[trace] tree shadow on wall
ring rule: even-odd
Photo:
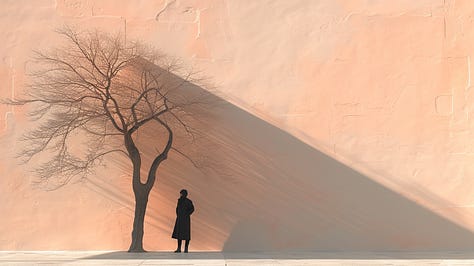
[[[448,258],[474,258],[469,252],[474,252],[474,236],[472,232],[444,218],[375,182],[369,178],[303,142],[286,132],[191,83],[176,94],[197,95],[204,94],[218,103],[207,106],[197,105],[184,110],[190,115],[190,125],[204,134],[191,145],[187,145],[190,158],[205,158],[204,162],[212,162],[212,165],[200,165],[200,172],[180,154],[171,155],[158,172],[157,188],[151,195],[148,213],[162,215],[156,206],[157,195],[161,193],[174,199],[175,195],[167,192],[177,192],[184,185],[189,189],[191,197],[197,203],[197,214],[193,215],[193,239],[191,244],[204,246],[206,242],[219,241],[227,258],[244,257],[243,252],[251,252],[250,258],[265,258],[265,252],[273,252],[269,256],[284,258],[286,254],[297,254],[301,257],[317,254],[300,252],[327,252],[320,254],[322,258]],[[144,148],[144,157],[156,153],[149,143],[157,141],[157,129],[149,128],[138,138]],[[327,255],[334,251],[339,255]],[[380,255],[387,251],[391,255]],[[370,252],[383,252],[378,255]]]

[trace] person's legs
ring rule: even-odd
[[[176,251],[174,252],[177,253],[181,252],[182,240],[181,239],[177,239],[177,242],[178,246]]]
[[[185,240],[185,248],[184,252],[187,253],[188,253],[188,249],[190,240]]]

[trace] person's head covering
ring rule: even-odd
[[[186,189],[182,189],[180,192],[180,193],[183,197],[187,197],[188,193]]]

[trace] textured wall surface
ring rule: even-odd
[[[146,223],[145,247],[149,249],[174,249],[174,243],[170,238],[173,223],[175,202],[180,188],[187,187],[198,209],[193,216],[193,248],[204,250],[278,250],[287,249],[350,250],[435,250],[474,249],[474,118],[474,91],[471,85],[471,59],[474,54],[474,3],[470,0],[261,0],[257,1],[225,0],[2,0],[0,6],[0,97],[16,97],[23,89],[32,49],[46,49],[56,44],[54,29],[64,24],[122,32],[130,39],[142,39],[169,54],[179,56],[211,77],[217,89],[229,103],[204,121],[216,142],[208,155],[218,161],[226,173],[201,173],[176,154],[162,166],[158,183],[152,194]],[[112,158],[107,167],[88,179],[51,192],[34,189],[31,185],[33,178],[27,166],[18,165],[13,158],[17,139],[27,125],[23,109],[0,106],[2,157],[0,163],[0,250],[82,249],[126,249],[129,243],[133,206],[128,163],[122,158]],[[150,133],[140,137],[143,143],[152,141],[157,137]]]

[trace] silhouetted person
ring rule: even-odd
[[[182,240],[185,240],[185,248],[184,252],[187,254],[190,240],[190,215],[194,212],[194,208],[193,204],[191,200],[187,198],[187,190],[183,189],[180,192],[180,197],[177,204],[176,211],[177,216],[173,232],[172,237],[173,238],[177,239],[178,246],[175,254],[181,252]]]

